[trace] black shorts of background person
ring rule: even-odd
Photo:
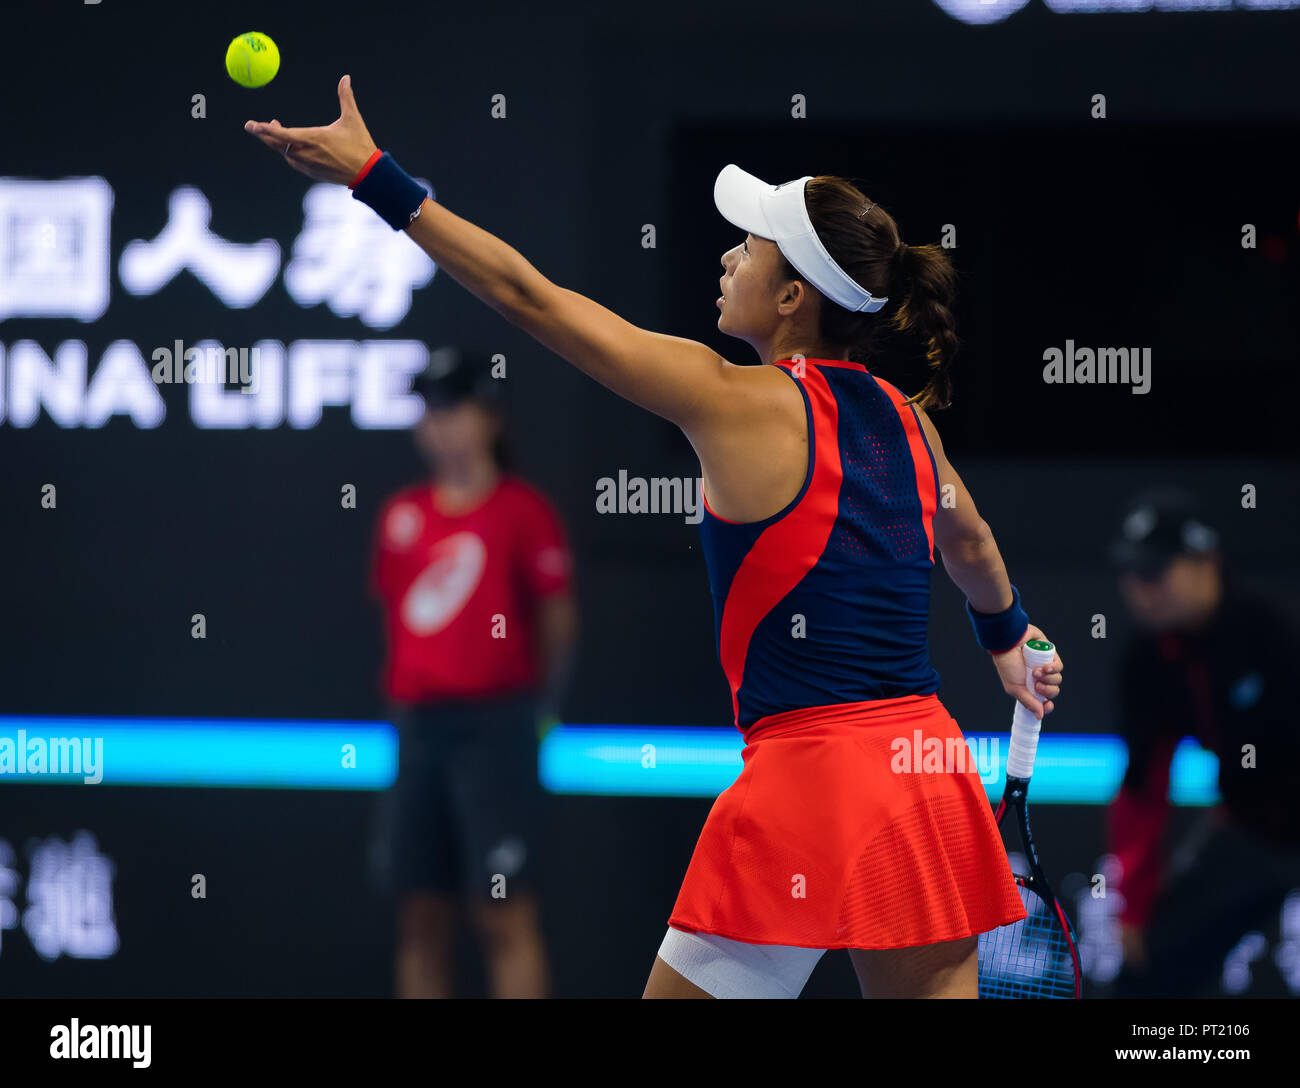
[[[546,824],[545,793],[538,779],[538,708],[534,698],[520,697],[487,701],[392,707],[392,718],[400,734],[398,780],[380,799],[372,845],[372,872],[379,886],[409,908],[398,924],[408,931],[423,919],[429,932],[406,935],[410,946],[437,960],[435,977],[450,979],[455,973],[454,933],[463,908],[483,940],[489,964],[519,964],[521,949],[503,947],[519,934],[537,930],[538,886]],[[529,915],[529,925],[510,925],[510,916],[522,911]],[[494,990],[510,992],[509,980],[497,979]]]

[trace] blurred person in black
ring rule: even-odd
[[[1107,813],[1108,851],[1119,859],[1124,967],[1115,985],[1115,997],[1208,996],[1214,994],[1226,955],[1248,930],[1263,928],[1278,914],[1287,892],[1300,886],[1300,731],[1291,712],[1289,683],[1300,646],[1292,622],[1279,608],[1242,590],[1225,564],[1217,533],[1187,492],[1167,488],[1142,495],[1131,503],[1111,552],[1127,609],[1142,630],[1124,653],[1120,686],[1122,733],[1130,755],[1123,783]],[[1187,735],[1218,757],[1220,802],[1205,812],[1182,842],[1166,854],[1170,766],[1175,747]]]
[[[444,997],[453,995],[454,940],[463,906],[484,943],[489,985],[495,997],[548,997],[549,973],[538,917],[537,887],[544,795],[538,780],[539,719],[551,718],[570,663],[577,625],[568,546],[560,520],[543,494],[509,470],[503,443],[502,380],[493,377],[486,354],[443,347],[413,383],[428,409],[412,432],[431,473],[388,499],[378,515],[371,584],[384,609],[388,651],[383,681],[399,736],[398,779],[383,798],[373,854],[383,882],[398,898],[397,994],[404,997]]]

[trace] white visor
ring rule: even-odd
[[[779,185],[770,185],[730,163],[722,169],[715,182],[714,199],[719,212],[731,223],[753,235],[773,241],[793,267],[830,299],[850,311],[876,312],[888,301],[887,297],[873,296],[840,268],[825,250],[810,221],[804,199],[804,188],[811,175]]]

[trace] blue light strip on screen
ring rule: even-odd
[[[20,731],[25,732],[29,750],[33,739],[84,738],[82,747],[93,752],[94,741],[102,740],[102,785],[383,790],[397,777],[397,735],[388,722],[161,718],[0,717],[0,760],[4,759],[4,738],[9,738],[16,746]],[[85,774],[13,773],[0,762],[0,786],[9,781],[48,784],[85,782]]]
[[[309,789],[382,790],[393,784],[397,769],[397,733],[388,722],[165,718],[0,717],[0,782],[83,783],[85,774],[18,773],[6,765],[23,733],[29,748],[33,738],[88,738],[101,740],[103,785]],[[740,735],[733,728],[607,725],[560,725],[549,731],[539,750],[539,778],[552,793],[618,796],[713,797],[728,787],[742,770]],[[1031,798],[1038,803],[1105,804],[1115,795],[1128,759],[1121,739],[1110,735],[1044,734],[1039,741]],[[1177,805],[1202,806],[1217,802],[1217,759],[1187,738],[1176,749],[1171,770],[1170,800]],[[1000,797],[1008,735],[969,733],[965,736],[988,763],[978,764],[990,799]]]
[[[540,753],[540,775],[543,785],[553,793],[653,796],[715,797],[735,780],[742,768],[740,734],[732,728],[696,727],[644,727],[601,725],[556,727],[546,738]],[[1106,804],[1114,797],[1127,764],[1127,752],[1120,738],[1107,735],[1045,734],[1039,739],[1031,795],[1034,803]],[[1217,802],[1217,758],[1187,739],[1176,750],[1171,770],[1170,801],[1180,805],[1203,806]],[[988,753],[989,767],[979,767],[990,799],[1002,796],[1008,734],[964,734],[978,752]]]

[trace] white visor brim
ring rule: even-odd
[[[715,179],[714,200],[719,212],[731,223],[753,235],[773,241],[794,268],[831,300],[851,311],[876,312],[889,300],[885,297],[874,297],[840,268],[825,250],[808,216],[803,189],[810,175],[779,185],[768,184],[734,164],[727,164]]]

